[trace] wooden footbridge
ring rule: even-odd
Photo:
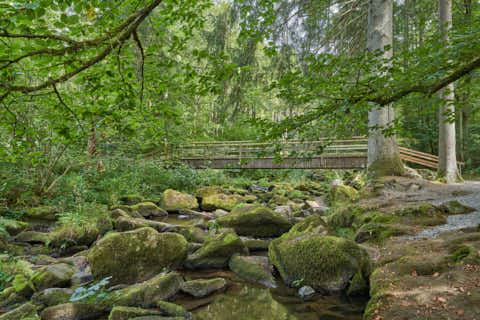
[[[194,142],[168,147],[168,152],[154,153],[149,154],[150,157],[161,157],[183,162],[194,168],[235,169],[241,168],[248,169],[357,169],[367,168],[367,158],[368,140],[364,137],[354,137],[349,139],[339,140],[322,139],[315,141],[306,141],[294,140],[274,142],[232,141],[210,142]],[[399,147],[400,156],[405,161],[436,169],[438,165],[438,156],[405,148]]]

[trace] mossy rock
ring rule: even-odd
[[[207,232],[197,227],[189,226],[175,226],[171,228],[168,231],[178,233],[182,235],[186,238],[187,241],[197,243],[202,243],[206,240],[208,235]]]
[[[329,232],[329,228],[326,222],[324,217],[318,214],[313,214],[306,218],[302,221],[295,224],[289,231],[289,232],[282,235],[281,239],[286,240],[295,238],[304,235],[327,235]]]
[[[374,160],[373,162],[369,164],[368,169],[368,173],[370,177],[379,178],[389,176],[403,176],[405,173],[405,168],[400,158],[400,154],[396,153],[391,157],[385,157],[381,159]]]
[[[1,292],[0,293],[0,308],[7,307],[9,307],[23,303],[27,302],[27,298],[17,293],[14,287],[7,287]]]
[[[17,308],[5,313],[1,315],[0,316],[0,320],[32,320],[36,319],[40,320],[40,318],[37,313],[37,311],[34,305],[30,303],[25,303]]]
[[[269,287],[276,287],[274,278],[270,270],[270,264],[267,257],[257,256],[244,256],[236,254],[231,257],[229,264],[229,267],[234,273],[240,277],[252,282],[257,282]]]
[[[328,200],[330,204],[337,203],[345,203],[352,202],[358,199],[359,198],[359,194],[357,190],[349,186],[343,185],[336,185],[331,187],[328,197]]]
[[[191,295],[197,298],[205,297],[217,291],[224,290],[227,284],[226,280],[222,278],[214,278],[212,279],[204,280],[202,279],[187,281],[182,284],[181,289],[182,291]]]
[[[152,202],[142,202],[132,206],[131,207],[132,210],[137,212],[143,217],[166,216],[168,215],[167,211],[161,208],[160,208]]]
[[[156,309],[163,313],[165,316],[181,317],[181,319],[193,319],[193,317],[183,306],[175,304],[170,302],[162,301],[156,301],[155,304]]]
[[[217,209],[222,209],[230,211],[237,205],[243,202],[243,197],[239,195],[229,195],[220,193],[216,193],[205,197],[202,199],[201,208],[206,211],[213,211]]]
[[[134,206],[128,205],[121,205],[111,208],[110,217],[114,219],[115,219],[121,216],[126,216],[126,215],[133,218],[144,218],[139,212],[133,209]]]
[[[202,247],[194,252],[193,254],[189,255],[185,263],[185,266],[191,269],[204,268],[223,268],[227,266],[231,256],[236,253],[248,254],[248,249],[238,235],[232,232],[224,232],[207,240]]]
[[[196,197],[202,200],[203,199],[212,195],[218,194],[222,194],[224,193],[224,189],[218,186],[206,186],[201,188],[200,188],[195,191],[195,197]]]
[[[160,200],[160,206],[164,209],[168,211],[177,211],[181,209],[196,209],[199,207],[197,199],[194,196],[176,191],[171,189],[166,189],[163,193]]]
[[[455,200],[452,200],[441,204],[439,207],[440,210],[449,215],[465,214],[470,213],[476,211],[476,209],[475,208],[464,205],[459,202]]]
[[[49,307],[45,309],[41,313],[41,320],[54,320],[65,319],[69,320],[90,319],[97,319],[104,315],[108,314],[108,310],[107,310],[98,304],[76,303],[67,303]]]
[[[129,284],[148,279],[162,271],[164,268],[173,269],[181,265],[187,256],[188,244],[185,238],[181,235],[174,233],[159,233],[152,228],[148,227],[122,233],[111,233],[99,241],[90,251],[87,258],[95,279],[100,280],[112,275],[111,284],[125,283]]]
[[[32,231],[22,231],[22,232],[15,236],[14,240],[17,242],[35,243],[39,243],[46,244],[49,240],[49,234],[40,232]]]
[[[298,199],[305,200],[309,198],[309,196],[305,194],[301,191],[297,190],[293,190],[288,192],[287,192],[285,196],[290,199]]]
[[[139,203],[144,201],[144,197],[138,194],[131,194],[129,195],[125,195],[120,197],[119,200],[121,204],[126,205],[135,205]]]
[[[252,206],[247,206],[243,208],[236,209],[230,213],[230,214],[217,219],[218,224],[223,227],[233,228],[237,234],[241,235],[259,237],[272,237],[279,236],[286,232],[291,228],[291,224],[288,219],[264,206],[258,205],[254,205]]]
[[[266,251],[268,250],[269,242],[268,240],[261,239],[243,238],[242,240],[250,252],[253,251]]]
[[[32,296],[31,301],[38,306],[47,307],[67,303],[74,292],[74,290],[69,288],[49,288],[42,291],[37,292]]]
[[[31,283],[37,292],[48,288],[54,288],[52,287],[60,288],[69,286],[72,277],[74,273],[79,271],[75,268],[65,263],[56,264],[50,265],[40,269],[34,273],[30,280]]]
[[[369,288],[368,279],[365,278],[361,272],[357,272],[351,280],[347,291],[347,295],[350,296],[364,296],[368,295]]]
[[[272,204],[279,205],[287,205],[289,203],[289,199],[285,196],[276,194],[270,199],[270,203]]]
[[[412,229],[406,226],[390,224],[372,223],[368,223],[361,226],[358,230],[355,235],[355,240],[357,243],[370,242],[377,244],[382,244],[389,238],[394,236],[398,236],[410,234],[413,232]]]
[[[373,211],[363,214],[356,219],[356,224],[361,225],[359,226],[370,223],[379,224],[389,224],[397,222],[399,219],[395,216],[391,214],[388,214],[377,211]]]
[[[418,276],[425,276],[432,275],[437,272],[441,273],[449,269],[448,261],[443,255],[435,253],[430,254],[414,255],[405,256],[386,265],[392,272],[399,276],[412,274],[413,270]]]
[[[448,257],[449,260],[456,263],[461,263],[467,265],[480,265],[480,255],[477,249],[474,248],[466,245],[461,245],[454,247],[450,248],[450,254]]]
[[[17,273],[12,281],[12,285],[15,290],[16,293],[27,298],[31,298],[29,297],[34,293],[35,289],[31,283],[29,282],[29,278],[22,273]]]
[[[50,238],[50,245],[53,247],[65,249],[75,246],[89,246],[99,238],[113,230],[113,225],[111,220],[106,217],[100,217],[90,224],[86,226],[68,225],[64,225],[54,232],[50,233],[49,240]]]
[[[311,235],[306,234],[292,239],[285,240],[281,238],[271,241],[269,248],[269,257],[272,264],[276,267],[285,283],[292,286],[295,281],[302,281],[302,285],[307,285],[312,287],[317,291],[328,293],[338,293],[348,289],[350,279],[352,279],[357,272],[360,272],[363,278],[367,279],[371,271],[371,263],[367,252],[353,241],[341,238],[331,236]]]
[[[28,223],[16,220],[3,218],[4,217],[0,217],[0,228],[2,228],[6,230],[10,235],[14,236],[25,230],[29,225]]]
[[[38,206],[40,207],[28,208],[26,211],[24,216],[28,218],[42,220],[46,220],[53,221],[57,220],[57,216],[58,210],[56,207],[50,206]]]
[[[157,310],[137,308],[135,307],[115,306],[110,313],[108,320],[128,320],[137,317],[144,316],[159,315],[159,316],[163,315],[163,313]]]
[[[432,205],[428,203],[419,203],[421,204],[414,205],[404,208],[396,210],[394,214],[399,217],[403,217],[405,222],[418,225],[431,226],[446,224],[447,220],[443,213],[442,209],[436,206]]]
[[[144,282],[133,285],[119,291],[119,296],[115,300],[115,305],[146,308],[154,308],[157,301],[168,300],[177,294],[183,283],[183,278],[176,272],[171,272],[167,274],[160,274]]]

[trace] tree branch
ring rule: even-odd
[[[83,126],[80,121],[75,112],[65,103],[56,87],[56,86],[54,83],[52,86],[55,94],[62,105],[72,114],[76,121],[77,121],[78,125],[82,131],[83,135],[86,136],[86,131],[85,131]]]

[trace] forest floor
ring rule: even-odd
[[[447,185],[396,177],[386,179],[382,194],[376,198],[365,200],[370,205],[380,206],[382,211],[391,212],[412,203],[427,202],[436,205],[454,200],[477,210],[471,213],[447,216],[447,223],[429,227],[415,225],[416,233],[390,238],[383,246],[371,247],[374,259],[377,266],[371,277],[371,300],[363,318],[376,320],[389,319],[393,320],[414,319],[480,319],[480,266],[478,265],[480,245],[480,181],[467,181],[461,184]]]

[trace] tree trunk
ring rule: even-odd
[[[457,181],[456,143],[455,132],[455,122],[447,121],[447,115],[455,112],[454,101],[454,87],[452,83],[440,91],[440,95],[444,101],[439,111],[439,159],[438,178],[444,178],[447,183],[453,183]],[[452,0],[439,0],[439,32],[446,46],[449,41],[448,31],[452,28]]]
[[[369,133],[368,146],[368,166],[369,174],[375,177],[390,175],[401,175],[405,172],[401,161],[395,136],[387,137],[382,134],[381,130],[371,129]],[[385,46],[392,46],[393,0],[369,0],[368,24],[367,39],[367,50],[372,51],[379,50],[384,50]],[[373,107],[368,115],[369,121],[369,127],[377,126],[382,127],[388,127],[394,119],[394,111],[391,105],[383,107]],[[389,59],[392,55],[392,50],[385,51],[383,57]]]

